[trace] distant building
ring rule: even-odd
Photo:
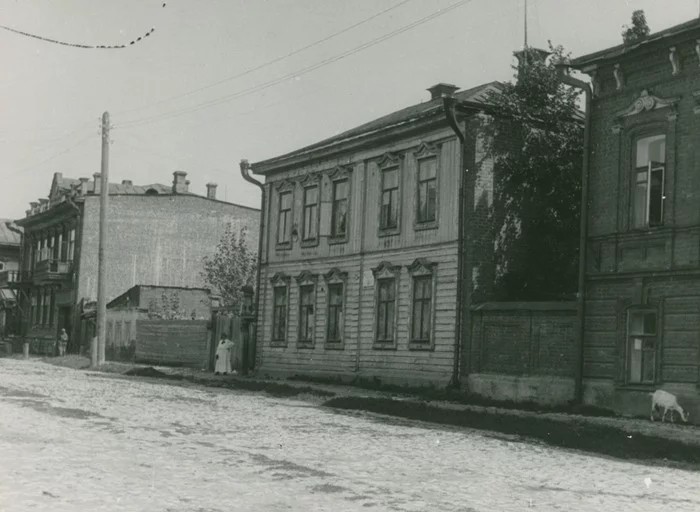
[[[21,232],[11,219],[0,219],[0,336],[5,335],[16,334],[19,327],[16,296],[9,284],[16,280],[20,262],[20,250]]]
[[[208,184],[206,197],[190,192],[185,172],[174,171],[172,185],[155,184],[138,186],[127,180],[110,185],[106,240],[106,295],[108,302],[137,284],[196,288],[205,286],[201,276],[204,257],[213,254],[228,224],[238,228],[248,227],[250,247],[257,248],[259,211],[216,199],[216,184]],[[93,336],[93,332],[80,332],[78,325],[83,306],[94,302],[97,296],[98,249],[100,197],[100,174],[95,174],[92,180],[64,178],[61,173],[55,173],[48,198],[32,203],[24,218],[16,222],[24,229],[23,256],[19,281],[14,283],[23,315],[24,333],[29,337],[55,338],[57,331],[65,327],[70,334],[69,351],[75,351]]]

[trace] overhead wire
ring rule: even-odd
[[[278,78],[247,89],[226,95],[217,99],[197,104],[192,106],[134,120],[125,122],[121,125],[117,125],[115,129],[141,126],[169,119],[194,112],[217,105],[264,90],[292,78],[301,76],[330,64],[341,60],[378,44],[444,15],[472,1],[473,0],[461,0],[449,6],[438,10],[411,23],[344,52]]]
[[[91,134],[81,139],[77,142],[69,147],[55,154],[48,158],[36,163],[11,172],[5,175],[8,176],[14,176],[18,174],[24,173],[31,170],[43,165],[61,156],[72,151],[90,139],[97,136]]]

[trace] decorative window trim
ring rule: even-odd
[[[325,302],[326,308],[325,312],[324,343],[325,349],[334,350],[343,350],[345,343],[346,312],[347,302],[347,293],[348,273],[335,267],[323,275],[326,286],[325,290],[326,292]],[[328,329],[329,327],[328,316],[330,301],[329,285],[342,284],[342,326],[339,341],[329,341],[328,336]]]
[[[415,192],[413,213],[414,211],[413,224],[414,230],[418,231],[434,229],[437,229],[439,225],[440,198],[440,187],[441,161],[440,157],[441,153],[441,144],[432,144],[423,142],[414,153],[415,169],[416,174],[415,179],[416,190]],[[420,161],[435,158],[436,173],[435,184],[436,189],[435,210],[435,220],[421,221],[418,220],[418,212],[420,205]]]
[[[303,248],[315,247],[319,245],[320,237],[320,226],[321,194],[322,189],[319,176],[315,174],[314,177],[307,175],[304,180],[300,181],[302,188],[302,224],[300,242],[300,246]],[[316,213],[316,233],[314,238],[305,240],[304,238],[306,207],[306,195],[307,189],[314,188],[314,186],[317,190]],[[294,227],[294,222],[293,224],[292,231]]]
[[[289,301],[290,295],[290,287],[291,277],[282,272],[277,272],[270,280],[272,291],[272,306],[271,310],[272,316],[270,324],[271,326],[270,345],[278,347],[286,347],[287,345],[289,333],[289,313],[290,305]],[[274,316],[275,312],[274,291],[277,288],[285,288],[286,292],[286,321],[284,339],[280,340],[274,340]]]
[[[5,269],[6,263],[4,261],[0,260],[0,271],[4,271]]]
[[[409,288],[409,315],[408,330],[409,350],[417,350],[432,351],[435,347],[435,328],[436,306],[437,276],[437,263],[430,262],[424,258],[417,258],[412,264],[408,266],[408,273],[410,277]],[[414,279],[417,277],[426,277],[431,276],[431,299],[430,318],[431,322],[430,329],[430,339],[428,343],[413,340],[412,336],[414,309]]]
[[[395,350],[398,345],[398,313],[401,269],[401,265],[394,265],[386,261],[382,261],[377,267],[371,269],[375,279],[374,302],[374,318],[373,316],[374,331],[373,350]],[[390,280],[394,280],[394,308],[393,331],[393,340],[389,341],[378,339],[379,331],[378,318],[379,308],[379,282],[383,280]]]
[[[336,182],[346,181],[348,186],[346,221],[346,227],[345,234],[340,236],[333,236],[331,233],[328,238],[328,243],[332,245],[345,243],[349,240],[349,236],[352,210],[352,175],[354,167],[350,165],[346,166],[338,166],[328,172],[328,177],[330,184],[331,206],[331,224],[333,221],[333,214],[335,186]],[[332,233],[332,224],[329,232]]]
[[[663,98],[653,95],[645,88],[640,94],[640,96],[636,99],[625,109],[615,114],[613,119],[621,119],[619,118],[634,116],[646,111],[650,111],[667,108],[671,110],[670,116],[675,116],[677,112],[677,105],[680,100],[680,97]]]
[[[295,183],[290,180],[284,180],[274,184],[277,191],[276,200],[276,228],[274,233],[276,250],[291,250],[293,243],[293,232],[296,226],[294,219],[295,210],[294,206],[295,200]],[[289,215],[290,229],[290,237],[289,241],[279,242],[279,224],[281,208],[281,198],[284,193],[291,193],[291,207]]]
[[[379,205],[378,212],[378,237],[398,235],[401,231],[402,223],[401,221],[403,204],[402,197],[403,192],[402,181],[403,154],[390,152],[384,154],[378,162],[377,166],[379,173],[379,194],[378,201]],[[393,170],[397,170],[397,220],[396,227],[382,227],[382,222],[383,176],[384,171]]]
[[[620,376],[617,387],[623,389],[652,390],[662,384],[661,367],[661,359],[663,352],[663,299],[655,300],[647,300],[642,303],[634,303],[629,300],[625,301],[621,304],[622,318],[619,320],[623,328],[621,330],[620,353],[622,356],[619,365]],[[655,357],[654,366],[655,378],[654,382],[630,382],[629,369],[630,356],[629,351],[629,341],[630,337],[629,324],[630,312],[643,312],[644,311],[652,312],[656,314],[656,334],[654,335],[655,351]]]
[[[297,348],[313,348],[315,344],[316,332],[315,333],[317,309],[317,284],[318,276],[304,269],[295,279],[298,286],[298,291],[299,295],[298,306],[297,337]],[[303,287],[313,287],[312,295],[313,319],[312,334],[310,340],[301,340],[301,318],[302,312],[301,305],[301,292]]]

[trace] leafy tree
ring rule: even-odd
[[[624,26],[623,29],[622,36],[624,44],[630,44],[645,38],[649,35],[650,30],[646,20],[645,15],[643,10],[635,10],[632,14],[632,26]]]
[[[257,263],[257,254],[250,249],[246,241],[247,229],[243,228],[237,233],[231,224],[229,224],[217,247],[214,256],[204,258],[204,270],[202,274],[203,279],[210,287],[221,295],[223,304],[232,307],[238,312],[243,300],[243,287],[254,285]]]
[[[491,94],[489,100],[494,108],[493,114],[483,120],[485,154],[494,164],[494,180],[493,203],[488,212],[491,231],[485,234],[487,241],[477,241],[477,260],[492,262],[491,272],[479,270],[477,286],[482,292],[474,298],[484,300],[553,300],[570,297],[576,289],[579,240],[581,173],[583,149],[583,117],[578,107],[580,92],[563,84],[554,65],[566,58],[562,46],[553,47],[550,42],[551,58],[545,59],[540,50],[526,49],[526,64],[515,68],[517,72],[515,83],[505,83],[502,90]]]

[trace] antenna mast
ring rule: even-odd
[[[527,15],[528,7],[528,0],[524,0],[524,49],[527,49],[528,45],[527,37],[528,37]]]

